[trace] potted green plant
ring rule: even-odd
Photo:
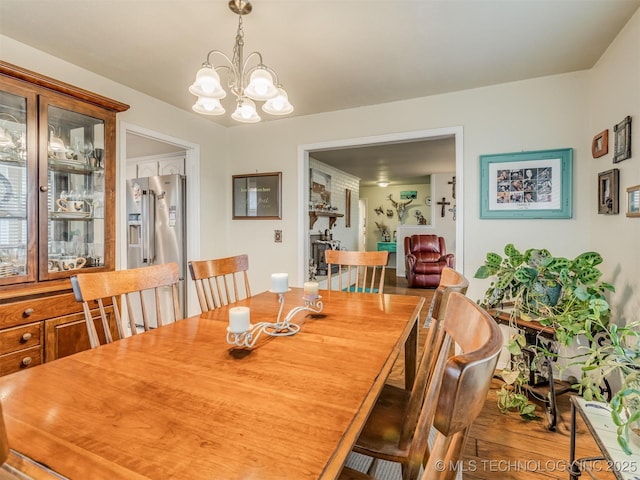
[[[483,265],[478,268],[474,276],[480,279],[495,277],[479,303],[487,309],[498,308],[508,303],[512,321],[516,318],[539,321],[540,325],[554,327],[556,341],[568,346],[577,335],[586,335],[591,337],[609,323],[610,308],[604,294],[614,290],[613,286],[600,280],[602,273],[596,266],[603,262],[601,255],[595,252],[585,252],[573,259],[553,256],[547,249],[531,249],[521,252],[512,244],[504,246],[504,256],[493,252],[487,254]],[[535,418],[535,406],[529,402],[523,388],[527,385],[529,370],[533,367],[525,361],[522,350],[527,343],[523,331],[517,328],[514,320],[512,324],[516,332],[508,341],[507,347],[512,356],[511,365],[503,370],[502,374],[505,384],[498,395],[498,405],[502,411],[518,410],[524,419]],[[554,352],[544,351],[545,356],[554,356]]]

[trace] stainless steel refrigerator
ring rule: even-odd
[[[127,181],[127,268],[135,268],[174,262],[178,263],[180,272],[179,295],[183,316],[185,316],[187,302],[185,281],[186,263],[186,177],[179,175],[166,175],[132,179]],[[169,294],[162,304],[164,317],[171,314],[171,302]]]

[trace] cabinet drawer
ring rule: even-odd
[[[73,293],[67,293],[69,294],[53,295],[35,299],[26,300],[0,305],[0,328],[11,327],[83,311],[81,302],[76,302]]]
[[[35,346],[30,348],[12,353],[0,356],[0,375],[4,375],[19,371],[20,370],[33,367],[42,363],[42,350],[41,346]]]
[[[0,331],[0,355],[2,355],[35,346],[41,345],[42,326],[42,322],[39,322]]]

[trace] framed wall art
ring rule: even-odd
[[[238,175],[233,175],[232,179],[233,185],[233,219],[281,219],[281,202],[282,172],[276,172],[274,173],[269,173]]]
[[[631,157],[631,117],[627,116],[622,122],[614,126],[614,153],[613,162],[616,163],[627,159]]]
[[[480,219],[510,219],[525,218],[529,219],[556,218],[572,218],[572,160],[573,148],[486,155],[480,155]]]
[[[315,205],[331,205],[331,175],[316,169],[311,168],[310,171],[310,202]]]
[[[640,217],[640,184],[635,186],[629,187],[626,189],[627,193],[627,208],[626,217]]]
[[[598,174],[598,214],[619,214],[619,169],[612,169]]]
[[[346,188],[345,193],[345,227],[350,229],[351,225],[351,190]]]
[[[608,153],[608,129],[601,132],[594,137],[592,143],[592,158],[598,158]]]

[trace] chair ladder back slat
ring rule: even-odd
[[[155,307],[157,326],[160,327],[164,325],[163,316],[161,306],[160,293],[160,289],[161,288],[157,287],[153,289],[155,300]]]
[[[91,348],[95,348],[99,346],[99,340],[95,326],[92,316],[91,311],[87,302],[85,301],[83,304],[83,309],[85,316],[85,320],[87,325],[87,329]]]
[[[209,302],[204,287],[204,280],[195,280],[194,282],[197,295],[200,307],[202,311],[209,310],[208,305]]]
[[[221,276],[224,287],[223,292],[224,290],[227,305],[231,303],[230,290],[227,277],[226,275]]]
[[[246,269],[244,272],[243,270],[243,274],[245,289],[245,291],[247,295],[247,297],[251,297],[251,293],[248,275]]]
[[[174,317],[174,321],[177,321],[182,319],[182,315],[179,308],[180,302],[179,304],[178,288],[176,284],[175,283],[171,285],[172,295],[172,300]]]
[[[141,307],[141,315],[142,315],[144,331],[148,331],[150,328],[149,320],[148,307],[147,303],[144,298],[144,291],[136,291]],[[129,297],[133,294],[128,294]]]
[[[115,295],[111,297],[115,317],[115,321],[120,325],[122,325],[122,318],[121,309],[118,305],[122,305],[122,311],[126,311],[124,304],[124,299],[120,295],[118,299]],[[132,335],[137,333],[136,328],[135,322],[135,318],[131,315],[127,314],[130,330]]]
[[[238,301],[238,297],[239,291],[238,287],[237,280],[235,273],[232,273],[231,275],[233,287],[233,301],[234,303]]]
[[[111,343],[113,340],[109,326],[108,318],[105,309],[102,298],[97,300],[100,317],[104,332],[105,338],[107,343]],[[119,331],[120,331],[120,326]],[[122,338],[124,337],[119,337]]]
[[[354,268],[356,276],[355,283],[355,292],[364,291],[366,288],[367,270],[367,266],[360,267],[356,266],[352,268]],[[362,271],[362,276],[361,274]]]
[[[215,295],[215,279],[212,277],[199,280],[196,282],[201,282],[204,287],[205,296],[200,300],[202,311],[212,310],[219,307],[218,302]],[[202,305],[204,300],[204,306]]]

